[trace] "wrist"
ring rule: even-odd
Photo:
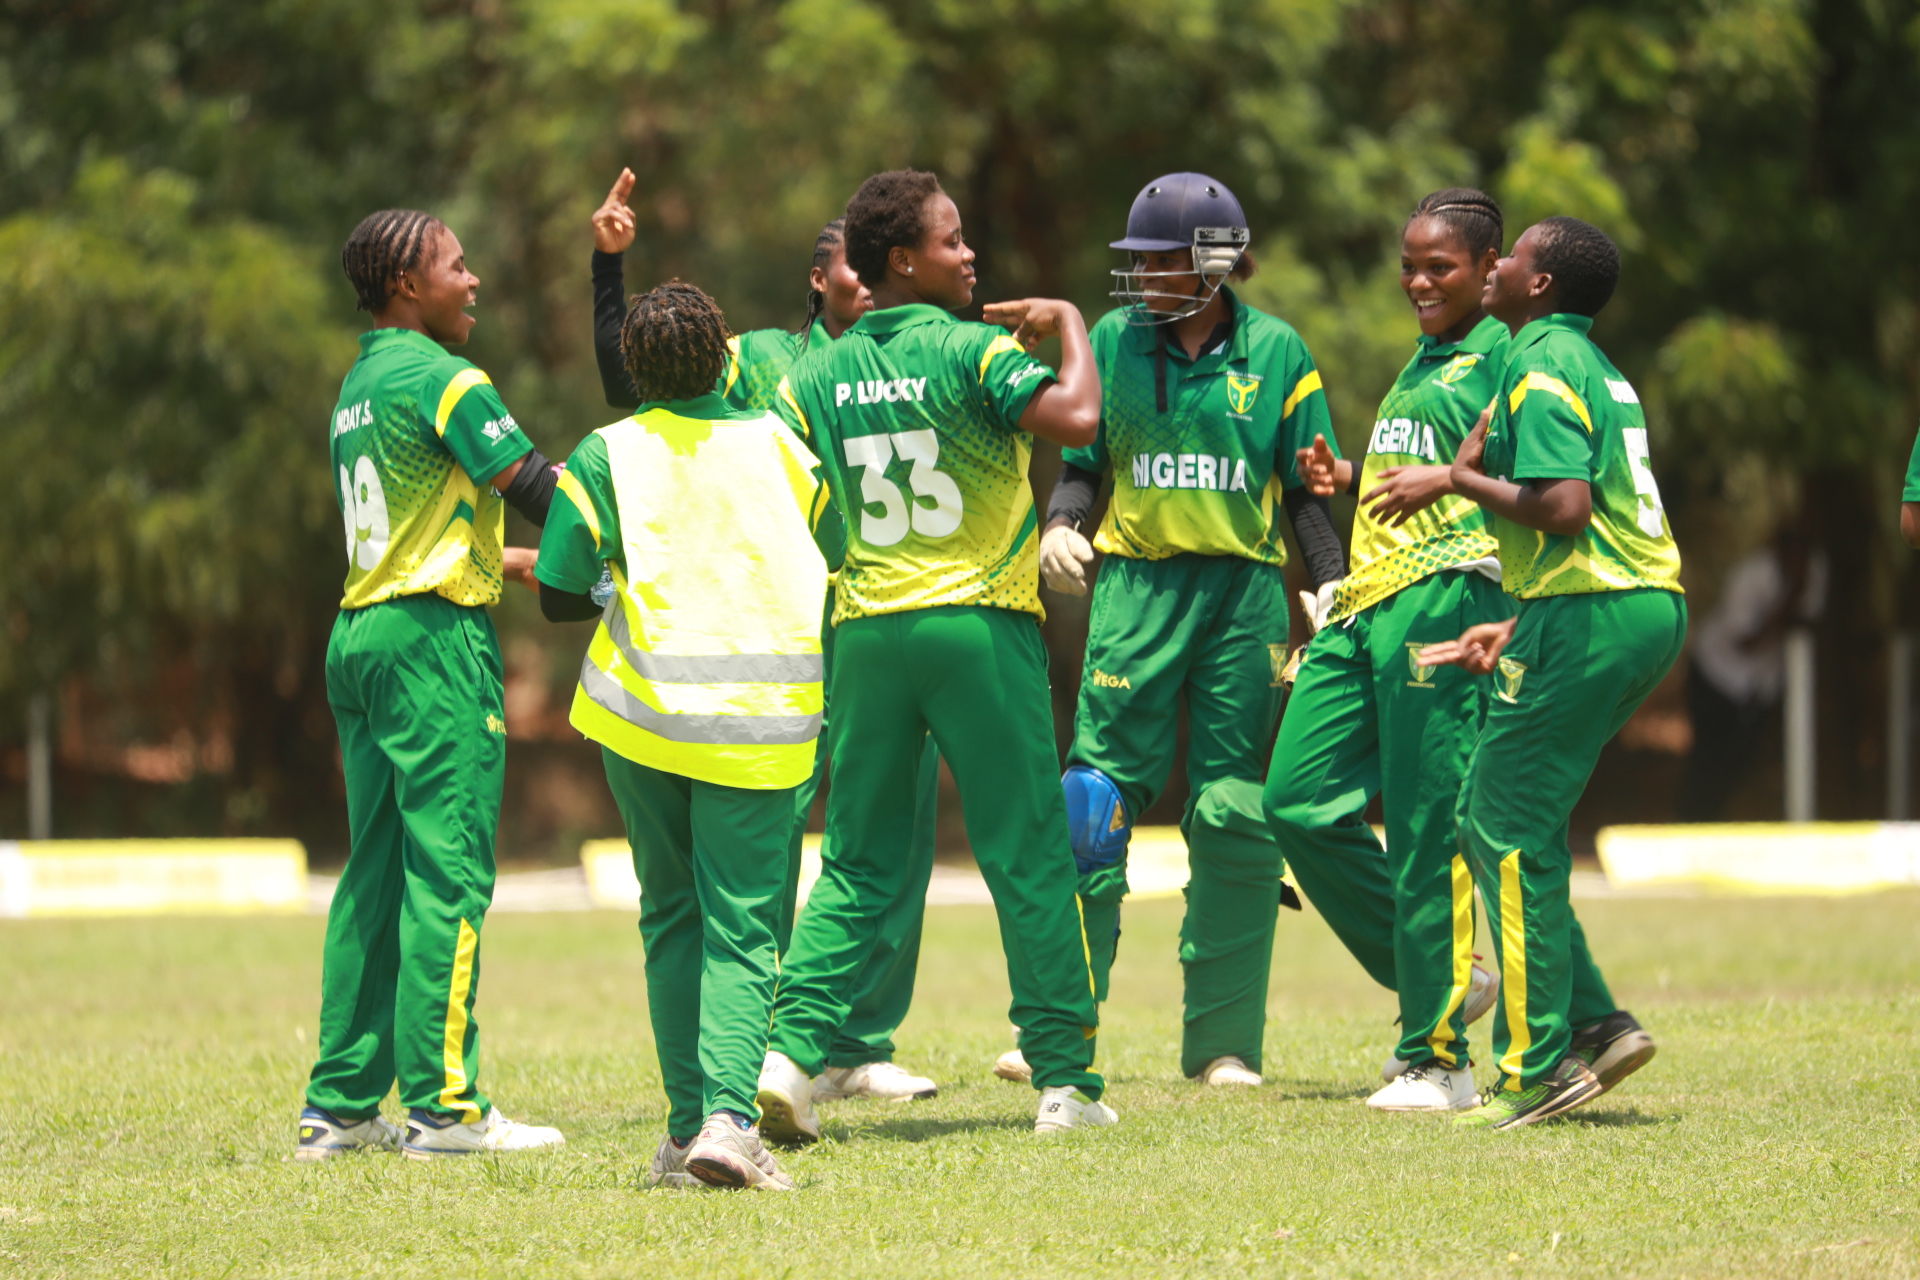
[[[1071,516],[1061,515],[1049,519],[1043,530],[1043,535],[1057,528],[1068,528],[1077,530],[1079,522]]]

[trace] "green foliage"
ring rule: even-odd
[[[1920,19],[1911,0],[1036,0],[728,0],[450,0],[115,0],[79,7],[25,0],[0,15],[0,218],[9,218],[0,374],[12,440],[63,445],[33,462],[33,515],[7,515],[4,551],[23,567],[0,584],[10,649],[0,652],[0,706],[57,672],[104,673],[116,648],[193,650],[209,626],[236,642],[281,649],[298,600],[308,638],[295,667],[312,674],[323,604],[338,581],[316,439],[358,320],[333,258],[354,221],[379,206],[426,206],[455,225],[484,284],[472,348],[543,449],[556,456],[605,419],[589,354],[586,218],[623,163],[639,173],[629,285],[690,278],[719,297],[736,329],[797,322],[812,238],[864,175],[908,163],[940,172],[980,252],[981,299],[1048,292],[1101,312],[1128,201],[1152,175],[1191,167],[1225,178],[1248,206],[1265,271],[1246,292],[1294,323],[1318,355],[1343,441],[1353,449],[1415,332],[1395,279],[1398,228],[1420,195],[1453,182],[1488,186],[1509,205],[1509,237],[1541,215],[1574,212],[1608,229],[1626,250],[1624,281],[1595,335],[1643,391],[1663,443],[1655,456],[1697,589],[1808,487],[1874,516],[1861,531],[1860,634],[1881,623],[1900,566],[1887,513],[1920,402],[1920,250],[1903,231],[1920,191]]]

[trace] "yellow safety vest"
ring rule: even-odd
[[[606,444],[627,573],[612,565],[616,594],[603,614],[584,662],[569,719],[585,736],[642,765],[716,784],[761,790],[796,786],[811,774],[822,719],[824,666],[819,626],[828,578],[827,566],[811,535],[810,520],[820,488],[813,458],[777,417],[698,419],[656,408],[599,430]]]

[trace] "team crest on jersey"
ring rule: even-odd
[[[1496,697],[1510,704],[1517,704],[1519,691],[1527,669],[1524,664],[1512,658],[1503,656],[1498,660]]]
[[[1286,644],[1268,644],[1272,677],[1270,687],[1280,687],[1287,682],[1288,653]]]
[[[1464,354],[1456,357],[1443,367],[1437,379],[1441,384],[1450,386],[1465,378],[1482,358],[1480,354]]]
[[[1412,678],[1409,682],[1409,687],[1424,688],[1436,687],[1429,678],[1436,669],[1434,665],[1421,663],[1420,655],[1432,642],[1406,642],[1409,667]]]
[[[1248,413],[1257,396],[1261,380],[1259,376],[1252,375],[1244,376],[1229,373],[1227,379],[1227,387],[1230,404],[1234,413],[1243,415]]]

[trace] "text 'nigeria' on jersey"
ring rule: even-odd
[[[1407,455],[1423,457],[1430,463],[1438,463],[1440,459],[1433,426],[1408,418],[1383,419],[1377,420],[1367,448],[1368,454],[1391,455]]]
[[[1131,461],[1131,477],[1135,489],[1202,490],[1229,492],[1246,492],[1248,488],[1246,460],[1206,454],[1180,453],[1136,454]]]

